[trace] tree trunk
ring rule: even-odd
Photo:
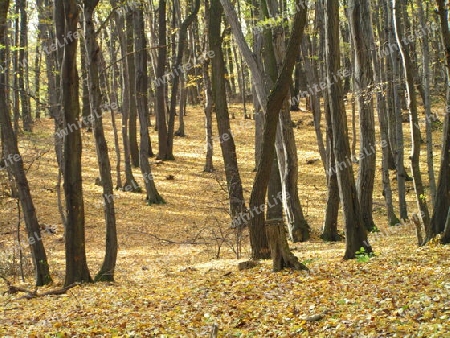
[[[360,143],[359,172],[356,184],[363,222],[367,230],[370,231],[375,228],[372,214],[373,202],[373,194],[376,164],[375,135],[375,125],[373,107],[372,90],[374,83],[374,77],[373,62],[371,52],[375,47],[373,39],[372,25],[370,3],[368,0],[349,0],[348,7],[348,13],[351,29],[351,33],[354,45],[355,57],[355,88],[358,93],[357,100],[360,120]]]
[[[206,156],[205,161],[204,172],[213,172],[214,170],[212,157],[213,155],[213,134],[212,136],[213,128],[212,122],[213,104],[213,96],[211,84],[211,80],[209,74],[209,60],[205,60],[203,67],[204,94],[204,103],[205,125],[206,147]],[[180,110],[180,116],[182,113]]]
[[[130,8],[127,12],[126,17],[126,32],[127,54],[127,62],[129,82],[129,89],[130,87],[129,96],[129,138],[130,148],[131,162],[134,167],[139,167],[139,160],[140,158],[137,137],[137,114],[136,93],[134,89],[136,81],[135,78],[136,75],[134,55],[137,51],[133,49],[134,44],[133,35],[133,22],[135,9],[133,5],[133,9]]]
[[[436,202],[431,221],[430,230],[427,234],[426,242],[435,236],[445,230],[444,225],[448,220],[448,211],[450,207],[450,129],[450,114],[447,109],[450,105],[450,89],[447,87],[447,107],[444,124],[442,142],[441,159],[441,163],[437,187]],[[440,19],[441,32],[443,41],[446,59],[446,71],[447,81],[450,80],[449,70],[450,66],[450,31],[448,25],[448,11],[445,0],[437,0],[438,8],[438,12]],[[447,244],[450,243],[450,236],[448,236],[448,226],[442,241]]]
[[[399,49],[396,40],[394,28],[394,19],[392,11],[391,0],[386,0],[385,11],[388,15],[388,49],[390,57],[391,71],[387,68],[387,73],[389,78],[388,85],[390,89],[389,93],[392,105],[388,107],[388,128],[390,143],[395,161],[399,205],[399,214],[401,219],[408,219],[406,200],[406,189],[405,184],[407,173],[406,175],[404,164],[404,142],[403,137],[402,114],[400,99],[400,90],[399,81],[400,75],[399,66]]]
[[[271,165],[275,151],[274,146],[279,115],[279,110],[287,96],[289,90],[292,73],[302,37],[304,27],[306,23],[306,6],[302,3],[297,4],[298,11],[295,16],[291,37],[281,71],[270,95],[266,95],[268,91],[265,86],[264,74],[253,57],[240,28],[236,13],[228,0],[220,0],[223,6],[229,23],[235,39],[248,65],[252,72],[253,80],[259,101],[263,110],[266,114],[264,129],[263,144],[261,150],[261,155],[254,183],[250,200],[250,210],[259,210],[264,203],[267,186],[271,172]],[[264,213],[259,213],[252,215],[250,226],[250,238],[252,249],[252,257],[255,259],[267,258],[270,252],[265,231]]]
[[[290,239],[294,242],[305,241],[309,239],[310,233],[310,228],[304,216],[298,194],[298,163],[297,152],[290,113],[290,106],[289,101],[287,98],[281,107],[279,122],[275,144],[278,161],[279,174],[281,178],[283,201],[283,205],[286,215],[288,226],[288,231]],[[282,64],[286,48],[285,45],[285,35],[282,27],[277,27],[272,30],[273,34],[268,29],[266,35],[265,47],[266,71],[271,77],[273,82],[275,82],[279,72],[278,65]],[[271,15],[278,16],[277,3],[268,1],[268,7],[271,7]],[[263,11],[266,15],[269,19],[269,13],[265,11],[265,6],[262,6]]]
[[[132,172],[131,161],[129,136],[128,135],[128,125],[130,105],[130,90],[131,92],[127,62],[127,49],[125,31],[124,18],[119,13],[115,13],[115,25],[119,39],[122,59],[122,103],[121,107],[122,117],[122,136],[124,151],[125,177],[124,188],[127,188],[127,191],[136,192],[140,192],[141,190],[136,182]],[[118,0],[111,0],[111,4],[114,8],[118,6]]]
[[[28,88],[29,79],[28,76],[28,17],[26,9],[26,0],[18,0],[17,3],[20,13],[20,39],[19,62],[19,79],[20,97],[22,112],[23,123],[24,131],[31,132],[32,130],[33,122],[31,113],[31,109],[30,98]]]
[[[52,282],[49,271],[49,267],[44,246],[41,239],[40,228],[36,215],[36,211],[33,202],[27,178],[25,173],[23,161],[19,152],[16,135],[13,130],[7,100],[7,94],[6,77],[4,72],[0,72],[0,119],[2,139],[3,140],[4,158],[8,163],[14,177],[17,188],[26,226],[35,272],[36,286],[40,286],[48,284]],[[0,0],[0,44],[6,47],[7,43],[6,33],[7,21],[7,16],[9,5],[9,0]],[[6,65],[6,51],[3,47],[0,51],[0,65]]]
[[[327,136],[327,155],[326,159],[327,183],[327,198],[325,216],[321,238],[325,241],[337,241],[341,240],[341,236],[339,235],[337,227],[339,210],[339,188],[337,176],[336,162],[334,152],[334,142],[331,115],[331,111],[328,97],[328,93],[325,93],[324,98],[324,103],[327,128],[326,134]]]
[[[346,249],[344,258],[347,259],[355,258],[355,253],[363,246],[367,252],[373,251],[367,240],[367,231],[363,224],[359,201],[357,197],[357,193],[350,158],[351,155],[348,137],[347,120],[343,99],[343,94],[342,85],[339,81],[335,83],[331,83],[333,76],[338,73],[340,66],[339,39],[339,4],[334,0],[326,0],[327,9],[325,13],[326,48],[326,60],[329,101],[331,112],[331,116],[333,131],[333,142],[336,166],[340,195],[340,199],[343,207],[346,238]]]
[[[167,159],[174,159],[173,152],[173,144],[175,121],[176,115],[177,95],[179,87],[180,77],[175,75],[172,82],[170,102],[169,117],[168,125],[167,146]],[[182,22],[179,31],[178,48],[174,65],[173,66],[174,71],[178,71],[183,59],[184,52],[187,35],[187,31],[189,27],[192,23],[196,17],[200,7],[200,0],[195,0],[195,4],[191,14]]]
[[[82,150],[81,131],[77,126],[80,115],[77,63],[77,40],[73,39],[64,45],[64,55],[62,69],[62,92],[65,121],[65,127],[71,130],[65,138],[65,155],[64,162],[65,170],[64,185],[67,215],[65,239],[66,272],[65,283],[66,287],[76,282],[92,282],[87,264],[85,250],[85,223],[84,204],[82,188],[81,165],[81,154]],[[63,4],[66,23],[65,26],[65,34],[76,32],[78,19],[78,6],[75,0],[66,0]],[[59,2],[63,0],[55,0],[55,2]]]
[[[400,40],[404,37],[401,19],[404,10],[406,10],[404,6],[403,0],[392,0],[394,23],[394,27],[398,44],[400,48],[400,52],[402,59],[404,71],[404,75],[406,79],[406,87],[408,96],[407,101],[408,107],[412,141],[412,146],[410,158],[414,187],[416,195],[417,205],[420,212],[420,216],[425,228],[426,233],[429,233],[430,219],[428,208],[426,201],[425,191],[422,182],[421,173],[419,165],[420,155],[420,145],[421,141],[420,132],[418,121],[417,102],[416,94],[414,86],[414,76],[409,53],[409,47]]]
[[[115,118],[116,110],[119,108],[116,90],[118,86],[114,85],[113,81],[113,87],[114,87],[112,91],[106,77],[107,76],[105,72],[102,72],[103,83],[106,89],[108,100],[108,106],[110,111],[113,130],[114,136],[114,145],[116,156],[116,189],[122,188],[121,167],[121,155],[119,143],[119,137]],[[113,34],[112,32],[109,44],[109,52],[112,64],[116,64],[117,60],[116,55],[114,49]],[[117,71],[115,65],[112,68],[112,77],[114,82],[116,81]],[[102,53],[101,58],[101,67],[106,70],[106,63]]]
[[[429,39],[428,34],[424,34],[421,38],[422,48],[422,62],[423,70],[422,83],[424,91],[424,104],[426,119],[425,117],[426,134],[427,156],[428,175],[430,200],[433,207],[435,206],[436,192],[436,184],[434,171],[432,127],[433,117],[431,110],[430,83],[430,68],[429,45]],[[416,5],[418,9],[420,25],[422,27],[426,27],[426,20],[421,0],[416,0]]]
[[[81,116],[86,123],[82,126],[88,131],[92,131],[92,125],[90,115],[91,117],[90,97],[88,79],[88,72],[87,67],[83,66],[81,67],[82,83],[82,107]],[[80,43],[83,47],[80,48],[81,62],[82,65],[87,65],[86,58],[86,50],[85,45],[84,36],[80,36]],[[80,20],[81,25],[84,23]]]
[[[388,56],[383,56],[382,51],[384,48],[385,43],[387,43],[387,32],[381,24],[382,21],[387,26],[386,14],[382,19],[380,12],[380,6],[378,6],[374,16],[377,28],[380,38],[380,47],[373,50],[374,70],[375,76],[377,103],[377,112],[380,128],[380,133],[382,157],[382,172],[383,194],[385,200],[389,226],[393,226],[399,224],[399,220],[396,216],[393,205],[392,192],[389,173],[393,159],[390,149],[389,138],[388,134],[389,130],[387,110],[387,104],[386,95],[389,91],[387,85],[386,66],[390,61]]]
[[[96,40],[93,17],[95,9],[98,4],[99,0],[84,0],[84,31],[86,54],[86,66],[88,78],[90,110],[93,114],[93,124],[100,177],[103,190],[104,208],[106,227],[106,248],[105,257],[101,268],[95,278],[96,281],[114,281],[114,272],[116,264],[118,248],[118,243],[116,226],[115,203],[113,196],[114,192],[111,174],[111,168],[106,138],[104,132],[102,118],[102,96],[100,86],[99,70],[101,69],[101,51]]]
[[[220,144],[224,161],[229,198],[230,208],[230,213],[234,225],[239,222],[238,229],[242,228],[241,219],[244,215],[246,211],[241,180],[238,168],[236,148],[231,130],[226,96],[225,79],[225,65],[222,47],[222,41],[220,33],[222,14],[222,9],[219,0],[212,0],[209,12],[209,21],[208,40],[210,49],[214,54],[214,58],[211,59],[212,71],[211,83],[212,87],[212,95],[215,107],[217,124],[220,137]],[[244,219],[244,226],[246,222]]]
[[[157,122],[159,145],[159,151],[157,155],[157,159],[166,160],[171,160],[168,150],[168,133],[166,119],[166,109],[165,92],[169,75],[165,73],[167,57],[167,40],[166,5],[166,1],[160,1],[158,9],[158,43],[160,47],[158,50],[155,85],[156,85],[155,93],[156,99],[156,106]]]
[[[136,70],[136,74],[135,78],[136,82],[134,87],[137,100],[137,107],[139,116],[140,128],[140,150],[139,155],[141,172],[143,176],[147,194],[147,205],[158,204],[165,204],[164,199],[159,195],[151,172],[151,168],[148,160],[149,146],[148,120],[147,119],[148,106],[147,95],[148,88],[147,65],[147,47],[145,33],[144,13],[142,8],[139,8],[134,11],[134,16],[133,20],[134,24],[135,58],[134,62]]]

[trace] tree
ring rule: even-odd
[[[360,129],[360,146],[359,169],[358,179],[356,183],[358,196],[361,208],[363,223],[367,230],[372,230],[375,226],[372,215],[372,205],[376,163],[375,140],[375,125],[373,107],[372,90],[374,86],[373,62],[371,52],[374,48],[372,26],[370,3],[368,0],[350,0],[348,3],[348,15],[350,23],[355,55],[355,83],[359,113]]]
[[[5,151],[4,158],[10,161],[10,167],[16,184],[20,202],[24,214],[24,218],[34,266],[35,270],[35,280],[36,286],[42,286],[51,283],[52,281],[49,271],[49,267],[44,246],[41,238],[40,227],[37,217],[27,178],[25,173],[23,160],[18,149],[16,133],[15,135],[11,121],[9,108],[7,102],[7,94],[6,77],[4,72],[0,72],[0,120],[3,145]],[[0,0],[0,45],[7,46],[6,34],[7,22],[7,16],[9,5],[9,0]],[[6,65],[6,52],[4,48],[0,48],[0,65]]]
[[[154,182],[148,158],[149,150],[149,146],[148,119],[147,121],[148,107],[147,94],[148,88],[147,65],[147,47],[145,35],[144,18],[143,8],[137,8],[134,12],[134,17],[133,21],[134,25],[135,57],[134,63],[136,71],[135,82],[133,89],[135,93],[140,125],[140,139],[139,162],[147,193],[147,203],[148,205],[165,203],[164,199],[159,195]]]
[[[345,259],[355,258],[355,254],[362,246],[367,253],[373,251],[367,240],[367,231],[363,223],[353,172],[350,159],[351,157],[350,145],[349,145],[346,113],[343,100],[343,92],[342,85],[339,81],[335,83],[331,83],[334,75],[339,73],[340,65],[339,34],[339,2],[332,0],[326,0],[325,22],[326,66],[327,82],[329,103],[331,112],[331,120],[333,131],[333,143],[338,182],[341,202],[343,208],[346,238],[346,250],[344,256]]]
[[[126,28],[127,60],[129,87],[129,138],[131,161],[134,167],[139,167],[140,159],[137,137],[137,101],[135,89],[136,79],[136,74],[134,53],[139,52],[134,49],[134,14],[135,10],[134,7],[127,10],[125,24]]]
[[[18,73],[19,78],[20,98],[22,111],[23,125],[25,131],[32,131],[32,126],[33,122],[32,120],[30,99],[29,95],[28,86],[29,81],[28,72],[28,17],[26,9],[26,0],[18,0],[17,5],[19,9],[20,15],[20,40],[19,63],[19,75]]]
[[[166,103],[165,99],[166,81],[168,74],[165,74],[167,55],[167,32],[166,9],[166,1],[160,0],[158,10],[158,40],[159,46],[158,51],[156,71],[156,87],[155,91],[156,99],[155,101],[156,105],[157,123],[159,144],[159,152],[156,158],[163,160],[174,160],[173,154],[169,154],[168,143],[168,134],[166,118]]]
[[[408,45],[402,42],[404,36],[401,17],[404,17],[405,3],[401,0],[392,0],[394,23],[394,28],[398,45],[400,48],[400,52],[403,64],[404,74],[406,80],[407,96],[407,101],[412,141],[412,146],[410,158],[413,177],[414,188],[416,195],[417,206],[420,213],[420,217],[424,225],[426,232],[429,233],[430,220],[428,207],[426,201],[425,191],[422,182],[422,177],[419,165],[421,136],[418,122],[417,101],[417,97],[414,85],[414,76],[410,57],[409,53],[410,53]]]
[[[224,162],[229,197],[230,209],[230,214],[233,220],[239,220],[244,217],[246,209],[243,194],[242,184],[237,163],[237,154],[233,136],[231,132],[226,94],[225,79],[225,64],[222,46],[222,38],[220,32],[223,11],[219,0],[212,0],[209,12],[208,40],[210,49],[214,56],[211,60],[212,73],[211,77],[212,89],[212,96],[216,113],[216,119],[219,133],[220,145]],[[244,226],[244,224],[236,224],[239,228]]]
[[[450,105],[450,89],[447,87],[446,110],[443,132],[440,169],[437,186],[437,197],[430,224],[429,232],[426,238],[427,241],[431,239],[438,234],[444,231],[446,222],[449,223],[448,220],[449,215],[448,211],[450,207],[450,183],[448,178],[450,177],[450,114],[447,109]],[[444,46],[445,54],[446,72],[447,82],[450,78],[449,70],[450,64],[450,30],[448,26],[448,9],[444,0],[437,0],[438,10],[442,39]],[[442,238],[442,242],[446,244],[450,243],[450,239],[448,227],[447,226],[446,235]]]
[[[85,249],[85,222],[84,205],[81,172],[81,153],[82,149],[81,134],[81,129],[76,127],[80,116],[79,95],[79,84],[77,66],[77,40],[73,39],[64,45],[64,56],[62,66],[62,98],[66,128],[70,128],[70,132],[66,135],[64,145],[65,154],[64,163],[65,170],[64,185],[67,215],[65,238],[66,271],[65,284],[67,286],[76,282],[92,282],[87,263]],[[79,12],[76,0],[55,0],[55,3],[63,2],[65,25],[65,36],[73,35],[77,30],[78,16]]]
[[[181,24],[179,30],[178,46],[173,67],[174,70],[178,70],[181,65],[183,58],[187,37],[187,31],[189,27],[195,19],[200,8],[200,0],[195,0],[194,7],[191,13],[187,17]],[[169,158],[173,158],[173,145],[176,110],[177,96],[180,80],[180,76],[175,76],[172,83],[170,101],[169,113],[169,117],[167,134],[167,150]],[[184,113],[180,111],[180,116]]]
[[[128,189],[126,191],[139,192],[141,191],[133,175],[131,163],[130,144],[128,133],[128,125],[130,105],[130,90],[131,92],[129,77],[129,72],[127,64],[127,42],[125,32],[125,25],[123,16],[119,12],[115,12],[115,28],[118,36],[122,59],[121,71],[122,77],[122,103],[121,107],[122,117],[122,138],[124,150],[125,176],[125,181],[123,187]],[[110,0],[113,7],[117,7],[119,3],[118,0]]]
[[[86,55],[86,66],[88,78],[89,99],[93,122],[93,126],[101,183],[103,190],[104,209],[106,226],[106,252],[103,265],[94,280],[110,281],[114,281],[114,271],[117,259],[118,243],[116,227],[116,221],[114,199],[109,197],[113,196],[114,189],[111,174],[111,167],[106,139],[103,128],[102,115],[102,95],[100,87],[99,71],[101,63],[101,51],[96,40],[96,36],[94,24],[94,11],[98,4],[99,0],[84,0],[84,31]]]
[[[265,115],[263,139],[260,157],[250,199],[250,210],[253,211],[250,224],[250,238],[252,249],[252,257],[256,259],[272,257],[275,271],[284,267],[304,268],[290,251],[286,241],[284,229],[284,223],[276,219],[268,222],[266,227],[264,212],[257,212],[263,208],[275,153],[275,141],[280,109],[287,96],[290,86],[292,72],[297,58],[306,20],[306,5],[301,1],[295,6],[298,10],[294,17],[294,23],[284,60],[276,82],[271,88],[270,95],[266,95],[269,91],[265,85],[266,81],[262,71],[256,62],[242,34],[236,14],[230,2],[226,0],[221,0],[227,19],[240,50],[252,73],[254,86],[260,103]]]

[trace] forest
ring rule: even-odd
[[[450,0],[0,0],[0,337],[450,337]]]

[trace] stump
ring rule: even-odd
[[[286,232],[284,222],[282,219],[272,219],[270,220],[266,220],[266,232],[273,262],[273,271],[276,272],[280,271],[284,268],[289,268],[295,270],[309,270],[305,265],[301,263],[298,259],[290,250],[286,237]]]

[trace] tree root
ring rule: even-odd
[[[18,286],[13,285],[12,283],[3,276],[0,276],[5,282],[8,288],[8,290],[4,292],[12,295],[19,293],[25,293],[27,294],[17,299],[31,299],[40,297],[44,297],[50,295],[59,295],[64,294],[70,289],[80,284],[79,283],[75,283],[62,288],[56,289],[51,290],[43,292],[37,292],[37,289],[31,290]]]

